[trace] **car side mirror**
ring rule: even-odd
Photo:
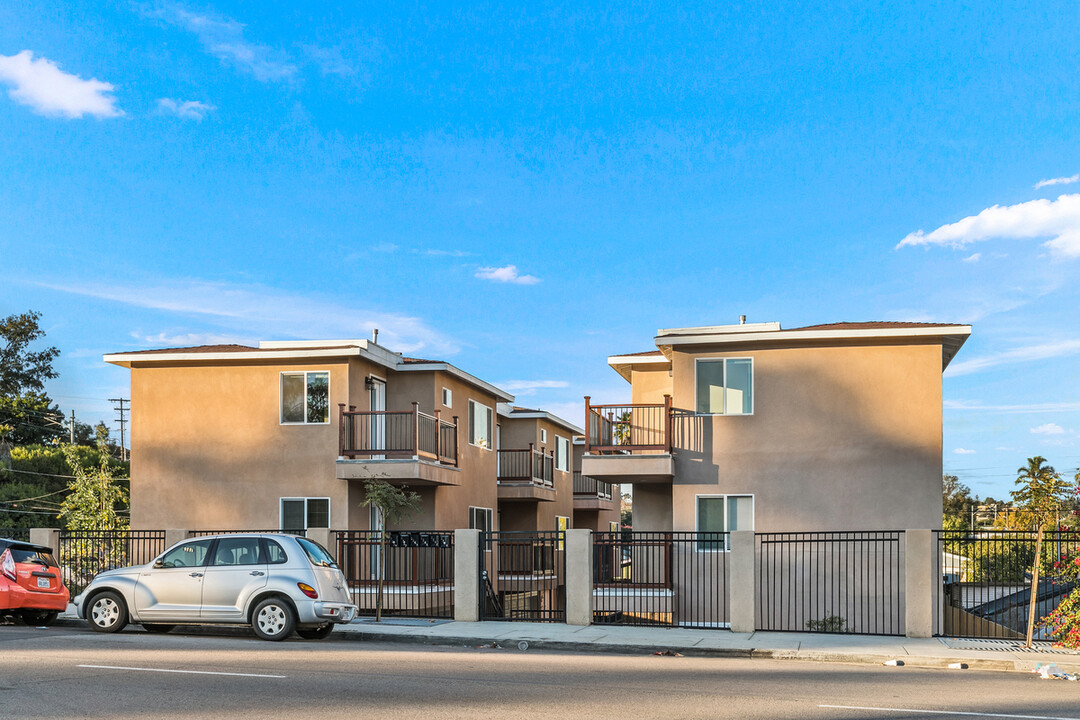
[[[159,569],[167,567],[163,561],[164,560],[159,559],[154,562],[153,567],[155,569]]]

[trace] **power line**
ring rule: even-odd
[[[130,405],[127,409],[124,404],[131,401],[124,398],[110,398],[109,402],[118,403],[116,410],[119,414],[120,434],[120,460],[126,460],[125,441],[125,427],[126,421],[125,414],[125,410],[130,410]]]
[[[59,478],[73,479],[77,476],[67,475],[47,473],[43,473],[31,471],[20,470],[12,468],[0,468],[0,472],[4,471],[9,472],[41,476]]]

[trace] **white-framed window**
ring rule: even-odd
[[[280,377],[280,424],[329,424],[329,371],[313,371],[311,372],[281,372]]]
[[[471,400],[469,402],[468,442],[473,445],[492,450],[493,430],[493,413],[491,408]]]
[[[547,443],[547,430],[541,427],[540,432],[540,441],[543,445]]]
[[[481,530],[483,532],[488,532],[492,531],[493,510],[489,508],[469,506],[469,528]]]
[[[280,529],[287,531],[305,531],[312,528],[330,528],[330,499],[326,497],[290,497],[280,499]]]
[[[452,403],[453,397],[452,390],[443,386],[442,391],[442,405],[447,408],[452,408]]]
[[[696,530],[700,533],[729,533],[734,531],[754,529],[754,499],[752,495],[696,495]],[[724,535],[723,539],[699,540],[697,550],[708,551],[729,551],[729,535]]]
[[[753,358],[720,358],[718,359],[697,359],[695,363],[695,393],[697,414],[734,415],[753,415]]]
[[[558,549],[563,550],[565,546],[565,533],[569,526],[569,517],[563,516],[555,516],[555,530],[559,533],[557,541]]]
[[[556,470],[565,471],[569,471],[570,443],[569,439],[556,435],[555,438],[555,451],[554,466]]]

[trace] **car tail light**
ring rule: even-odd
[[[307,584],[303,583],[297,583],[298,588],[300,589],[302,593],[308,597],[313,599],[317,599],[318,595],[317,591],[311,586]]]
[[[16,568],[10,549],[6,549],[1,556],[0,554],[0,572],[12,581],[17,581]]]

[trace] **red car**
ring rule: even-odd
[[[0,615],[18,615],[29,625],[47,625],[54,621],[60,612],[66,610],[69,600],[69,593],[62,581],[60,570],[53,556],[51,548],[19,541],[0,538]]]

